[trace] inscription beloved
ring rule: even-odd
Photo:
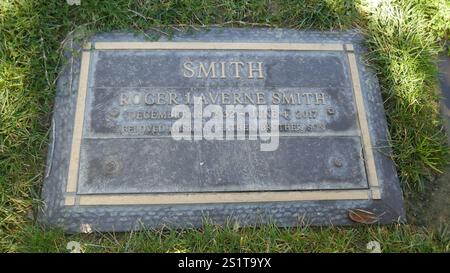
[[[169,105],[170,106],[183,104],[192,106],[194,97],[200,97],[204,105],[218,104],[221,105],[263,105],[270,104],[283,106],[279,114],[280,118],[287,123],[279,125],[279,131],[286,133],[305,133],[322,131],[326,129],[326,121],[324,117],[328,116],[329,105],[331,104],[329,95],[323,91],[317,90],[301,91],[303,90],[260,92],[236,92],[228,91],[188,92],[163,91],[159,89],[156,91],[135,91],[121,92],[118,97],[118,103],[119,108],[114,108],[115,119],[120,115],[123,119],[119,127],[119,133],[126,135],[167,135],[170,131],[170,124],[155,124],[153,123],[165,121],[172,122],[180,117],[172,115]],[[223,110],[222,118],[233,117],[236,113],[230,110]]]

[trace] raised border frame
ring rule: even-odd
[[[381,195],[374,161],[370,136],[362,94],[359,75],[355,57],[353,44],[331,43],[327,44],[319,43],[238,43],[196,42],[98,42],[94,43],[84,43],[81,61],[80,79],[77,98],[68,177],[66,191],[65,206],[81,205],[123,205],[176,204],[259,202],[299,201],[312,200],[347,200],[370,199],[381,199]],[[88,79],[91,55],[91,50],[235,50],[288,51],[346,51],[349,64],[353,94],[355,100],[358,120],[363,146],[365,166],[369,188],[365,190],[319,190],[297,191],[232,192],[210,193],[166,193],[144,194],[77,194],[77,185],[82,135],[88,84]]]
[[[67,194],[67,183],[70,161],[79,85],[82,78],[80,72],[83,52],[89,52],[93,45],[104,43],[128,42],[133,43],[149,43],[145,35],[115,32],[95,34],[88,39],[84,50],[79,37],[86,37],[81,33],[74,33],[65,39],[65,57],[67,61],[58,80],[45,175],[42,196],[43,202],[37,219],[43,224],[60,227],[69,232],[112,231],[124,231],[145,228],[176,227],[176,228],[201,227],[205,217],[218,224],[224,224],[230,221],[238,221],[240,226],[261,224],[271,222],[281,226],[314,225],[347,225],[355,223],[348,218],[348,210],[356,208],[364,209],[375,213],[379,219],[378,223],[386,224],[405,220],[402,193],[391,156],[387,126],[380,89],[375,74],[367,64],[363,57],[366,51],[363,45],[364,39],[357,31],[335,32],[315,32],[286,29],[242,29],[212,28],[191,33],[176,32],[170,41],[165,37],[160,37],[155,43],[164,42],[266,43],[321,44],[340,44],[350,58],[354,57],[357,74],[353,75],[349,72],[349,77],[359,76],[360,90],[368,128],[370,135],[370,144],[376,172],[378,191],[363,190],[365,195],[359,199],[326,199],[320,200],[315,196],[305,196],[304,200],[278,202],[265,200],[261,203],[256,199],[235,203],[216,203],[148,204],[147,200],[142,204],[127,205],[121,199],[122,205],[108,205],[106,201],[99,205],[90,204],[78,205],[79,197],[74,194]]]

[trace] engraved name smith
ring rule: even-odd
[[[118,97],[118,111],[122,112],[123,120],[117,124],[120,128],[119,132],[124,135],[136,134],[141,135],[161,135],[170,130],[170,124],[148,124],[144,121],[159,120],[173,120],[178,117],[172,115],[170,109],[162,107],[154,108],[160,106],[193,105],[195,97],[199,97],[204,105],[279,105],[284,107],[280,113],[283,122],[279,126],[279,131],[296,133],[301,132],[313,132],[324,131],[326,127],[327,106],[332,105],[329,88],[308,88],[298,87],[287,89],[273,89],[269,91],[265,88],[253,89],[252,92],[221,87],[217,87],[199,92],[191,90],[182,90],[175,88],[155,89],[151,88],[146,89],[121,91]],[[205,62],[186,59],[180,62],[178,73],[185,78],[191,78],[195,81],[213,79],[224,81],[228,79],[240,81],[247,80],[264,80],[267,75],[263,62],[252,60],[209,61]],[[238,114],[233,111],[224,111],[222,118],[229,117]],[[150,107],[145,109],[141,107]]]
[[[250,79],[264,79],[264,70],[263,62],[247,61],[241,61],[201,62],[187,61],[183,63],[183,76],[187,78],[207,78],[218,79],[216,78],[225,79],[230,77],[234,78],[239,79],[243,77]]]
[[[269,103],[276,105],[325,105],[326,94],[323,92],[304,92],[300,90],[296,92],[285,92],[277,91],[268,96],[263,92],[248,93],[240,92],[205,92],[199,95],[195,95],[190,92],[186,92],[182,95],[172,92],[124,92],[120,93],[119,102],[119,106],[140,105],[165,105],[192,104],[194,96],[198,96],[202,98],[204,104],[258,104],[256,105]]]
[[[203,103],[210,104],[266,104],[268,103],[278,105],[325,105],[326,94],[320,90],[312,91],[298,90],[294,92],[289,92],[275,91],[269,96],[263,92],[256,92],[252,93],[244,92],[231,92],[223,91],[203,92],[195,96],[201,96]],[[264,79],[265,72],[263,62],[246,61],[197,62],[193,61],[185,61],[182,66],[182,73],[184,78],[213,79],[222,79],[231,78],[240,79],[243,77],[250,79]],[[148,92],[124,92],[120,93],[119,102],[119,106],[136,105],[166,105],[191,104],[194,94],[188,91],[181,95],[171,91],[159,92],[150,91]]]

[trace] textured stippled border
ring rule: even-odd
[[[348,200],[371,199],[381,199],[373,157],[370,136],[367,123],[358,70],[354,53],[354,48],[352,44],[333,43],[243,43],[236,42],[228,43],[204,42],[101,42],[93,43],[87,42],[83,47],[80,75],[72,141],[67,188],[65,199],[65,206],[102,205],[133,205],[178,204],[223,203],[256,202],[275,202],[321,200]],[[78,176],[83,123],[88,84],[91,50],[240,50],[263,51],[346,51],[351,75],[352,88],[356,106],[359,126],[362,140],[369,190],[324,190],[290,191],[238,192],[214,193],[170,193],[136,194],[93,194],[85,195],[76,193]]]
[[[65,206],[66,197],[75,204],[75,198],[66,195],[67,182],[78,91],[80,76],[82,43],[74,42],[73,36],[67,38],[65,56],[67,61],[58,80],[44,183],[42,194],[43,202],[38,218],[41,223],[60,227],[69,232],[108,231],[125,231],[146,227],[157,228],[165,226],[180,228],[202,226],[205,217],[218,224],[223,224],[229,221],[238,221],[241,226],[267,223],[272,221],[281,226],[314,225],[344,225],[355,224],[348,217],[348,210],[358,208],[370,211],[379,216],[379,223],[384,224],[405,220],[402,194],[391,155],[387,126],[380,89],[375,74],[367,65],[363,57],[365,53],[363,36],[356,31],[340,32],[308,32],[286,29],[236,29],[216,28],[189,33],[176,33],[170,40],[165,37],[159,38],[157,42],[196,42],[287,43],[328,43],[352,44],[359,75],[368,128],[370,132],[374,163],[376,167],[379,189],[382,199],[350,200],[325,200],[303,201],[193,204],[141,205],[107,205]],[[144,35],[136,35],[129,33],[98,33],[88,40],[93,44],[100,42],[148,42]]]

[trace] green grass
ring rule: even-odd
[[[436,67],[434,58],[443,47],[437,41],[436,32],[430,31],[435,25],[430,25],[433,20],[429,15],[429,8],[425,3],[420,1],[415,5],[405,1],[397,6],[382,5],[376,12],[370,13],[366,16],[366,26],[364,30],[368,38],[368,45],[373,50],[368,57],[369,61],[375,65],[384,94],[390,130],[395,157],[394,158],[407,193],[424,188],[423,182],[432,177],[433,174],[440,172],[444,160],[448,155],[448,150],[444,149],[445,137],[439,129],[441,125],[438,109],[436,87]]]
[[[34,216],[39,205],[52,107],[58,70],[63,61],[61,57],[61,43],[69,32],[84,30],[87,34],[97,31],[130,30],[137,32],[153,29],[160,34],[170,34],[177,30],[193,30],[207,26],[242,27],[281,27],[302,29],[343,30],[355,27],[367,36],[367,45],[370,50],[367,60],[377,73],[381,84],[394,152],[394,158],[406,197],[424,191],[429,180],[442,171],[448,160],[448,150],[438,111],[434,60],[450,28],[450,4],[444,0],[390,1],[375,7],[368,2],[336,0],[320,1],[248,1],[214,0],[150,1],[140,0],[94,1],[82,0],[82,6],[69,6],[60,0],[2,0],[0,4],[0,251],[65,251],[66,241],[77,240],[85,242],[87,251],[329,251],[365,251],[365,243],[370,240],[379,240],[387,251],[450,251],[445,231],[407,226],[314,229],[310,228],[280,229],[272,225],[259,228],[247,228],[236,230],[231,227],[221,229],[210,224],[202,230],[172,231],[152,231],[128,234],[63,235],[62,231],[43,229],[35,223]]]
[[[434,230],[409,226],[394,225],[389,227],[325,228],[313,228],[305,227],[286,229],[288,228],[280,228],[273,224],[264,225],[258,228],[254,227],[238,228],[231,224],[221,227],[207,221],[202,229],[188,229],[183,231],[167,230],[149,230],[131,233],[99,233],[87,235],[78,235],[66,236],[62,231],[56,230],[45,232],[35,226],[30,226],[22,230],[20,235],[21,241],[16,251],[27,252],[67,252],[66,246],[69,241],[81,242],[82,252],[176,252],[181,253],[188,252],[370,252],[366,245],[372,241],[380,242],[381,252],[450,252],[450,240],[447,230],[443,228]]]

